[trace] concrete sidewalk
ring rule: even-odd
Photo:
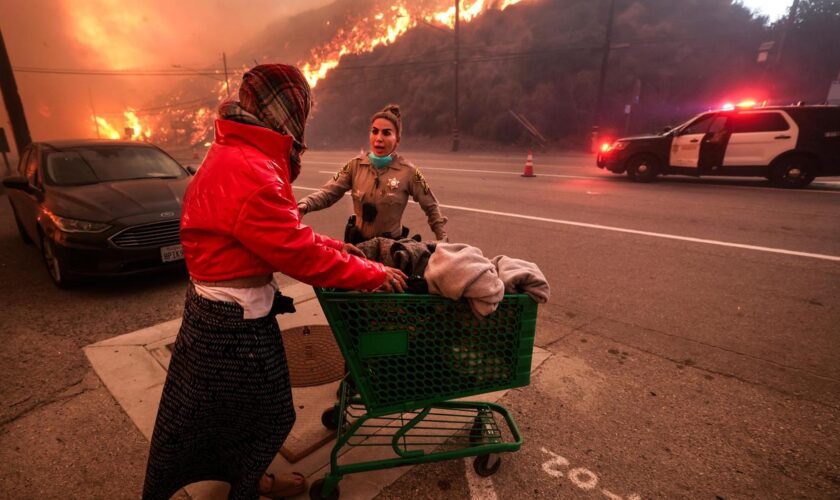
[[[86,346],[84,351],[95,371],[110,392],[148,441],[151,437],[170,356],[169,346],[174,343],[181,321],[177,319]],[[321,423],[321,413],[334,403],[338,381],[314,387],[292,388],[297,415],[296,424],[283,449],[294,448],[293,455],[306,455],[292,465],[280,452],[269,467],[269,471],[276,473],[295,470],[302,473],[312,482],[323,477],[329,470],[330,454],[334,441],[334,432],[326,430]],[[302,283],[283,288],[284,294],[293,298],[298,312],[277,317],[284,332],[296,327],[328,324],[311,287]],[[341,499],[371,499],[412,467],[400,467],[371,474],[350,474],[340,482]],[[203,482],[186,486],[186,494],[195,499],[226,499],[227,485],[216,482]],[[382,458],[372,446],[342,449],[342,461],[353,462]],[[532,364],[532,372],[549,357],[550,352],[535,347]],[[469,398],[481,401],[494,402],[503,396],[506,390]],[[296,498],[309,498],[307,493]]]

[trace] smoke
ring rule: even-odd
[[[222,67],[221,52],[227,52],[230,67],[249,65],[262,54],[251,54],[241,50],[242,45],[275,21],[327,4],[330,0],[149,0],[142,2],[127,2],[120,0],[12,0],[0,2],[3,36],[13,67],[20,69],[81,69],[87,71],[106,71],[161,70],[179,73]],[[187,76],[132,76],[57,74],[14,71],[33,140],[61,138],[96,137],[91,108],[99,115],[119,121],[126,107],[141,108],[158,95],[177,85]],[[0,118],[11,143],[11,127],[4,107],[0,102]]]

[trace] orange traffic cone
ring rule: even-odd
[[[535,177],[533,170],[533,157],[532,152],[529,148],[529,150],[523,173],[521,176],[524,177]]]

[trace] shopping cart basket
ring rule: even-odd
[[[466,301],[455,301],[436,295],[342,292],[316,288],[316,295],[349,368],[349,374],[340,384],[338,402],[321,416],[324,425],[337,431],[337,440],[331,452],[329,473],[311,485],[310,497],[314,499],[339,498],[338,483],[346,474],[473,456],[477,474],[488,476],[496,472],[501,464],[499,453],[519,450],[523,441],[513,418],[502,405],[454,399],[528,385],[536,322],[537,304],[525,294],[506,295],[495,312],[484,318],[476,318]],[[377,458],[339,464],[339,456],[355,447],[376,447]]]

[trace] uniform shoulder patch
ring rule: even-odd
[[[429,187],[426,179],[419,169],[415,167],[413,179],[413,182],[421,184],[425,194],[429,194]]]
[[[353,162],[349,162],[346,164],[334,175],[333,180],[336,181],[338,180],[342,173],[346,173],[350,172],[351,168],[351,163]]]

